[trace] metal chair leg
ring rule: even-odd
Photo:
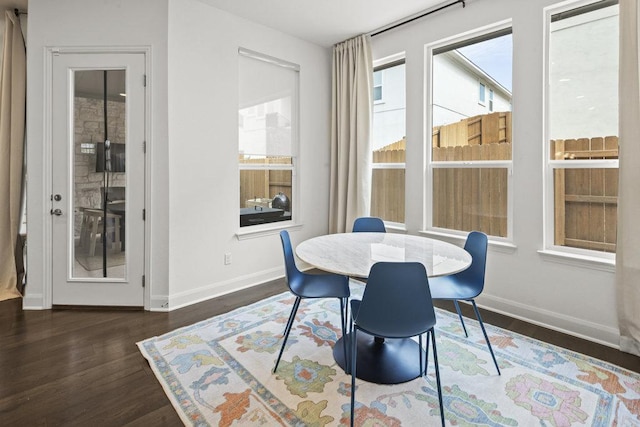
[[[468,337],[468,333],[464,322],[463,317],[461,313],[461,310],[459,306],[458,300],[453,300],[455,307],[457,312],[464,331],[465,332],[465,336]]]
[[[351,369],[351,404],[350,425],[353,427],[354,423],[354,418],[355,396],[356,386],[355,381],[356,377],[357,345],[356,335],[357,327],[352,329],[351,348],[351,354],[352,358]]]
[[[477,319],[478,320],[486,341],[488,347],[496,368],[499,375],[501,375],[501,373],[495,356],[489,339],[484,326],[480,313],[476,305],[475,300],[471,300]]]
[[[422,334],[420,334],[419,337],[419,351],[420,371],[420,376],[424,376],[426,369],[426,365],[425,363],[425,368],[423,371],[423,364],[422,351],[423,347],[422,338]],[[427,341],[427,345],[428,347],[428,343]]]
[[[279,364],[282,355],[293,323],[302,297],[296,297],[295,301],[284,332],[283,342],[276,362],[273,371],[275,373]]]
[[[340,301],[341,323],[343,346],[345,365],[345,373],[350,373],[349,364],[350,366],[349,360],[347,357],[347,343],[348,339],[346,331],[346,322],[348,306],[348,302],[346,298],[341,298]]]
[[[439,367],[437,355],[436,343],[435,336],[435,331],[433,327],[429,333],[431,334],[434,357],[434,363],[435,367],[437,388],[439,403],[441,419],[442,426],[445,427],[445,422],[444,409],[440,378]]]

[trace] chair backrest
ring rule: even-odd
[[[361,328],[377,336],[392,338],[411,337],[425,332],[435,325],[436,321],[426,270],[422,263],[412,262],[378,262],[372,266],[355,322]]]
[[[288,286],[293,293],[296,294],[300,284],[303,279],[303,273],[297,268],[289,234],[287,230],[282,230],[280,234],[283,250],[285,266],[286,281]]]
[[[382,219],[375,217],[359,217],[354,221],[353,228],[353,232],[386,232],[386,228]]]
[[[475,231],[471,231],[467,237],[464,247],[465,250],[471,254],[472,258],[472,262],[469,268],[456,274],[456,279],[464,282],[466,285],[474,288],[476,292],[476,296],[482,292],[485,280],[486,262],[488,243],[487,235],[481,232]]]
[[[122,186],[118,186],[114,187],[109,187],[107,193],[107,203],[114,202],[121,202],[125,200],[126,191],[126,187]],[[105,198],[105,187],[100,187],[101,198],[100,199],[100,203],[101,209],[103,206],[103,202]]]

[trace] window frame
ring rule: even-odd
[[[373,61],[373,71],[380,71],[404,64],[405,66],[405,139],[406,137],[406,112],[407,108],[406,101],[406,53],[404,52],[378,59]],[[387,228],[405,230],[406,218],[406,153],[405,151],[405,163],[377,163],[371,162],[372,174],[373,179],[373,169],[401,169],[405,170],[405,222],[401,223],[383,220]],[[374,105],[385,102],[381,99],[373,103]],[[383,84],[383,78],[381,73],[381,84]],[[372,113],[372,122],[373,120],[373,111]]]
[[[484,106],[486,105],[486,96],[487,86],[484,82],[480,81],[479,80],[478,91],[478,104]]]
[[[559,169],[619,169],[619,159],[556,160],[551,159],[550,101],[551,97],[550,58],[550,35],[553,16],[598,3],[602,0],[576,0],[544,8],[544,83],[543,104],[544,136],[542,141],[544,157],[543,170],[543,249],[539,251],[541,254],[582,266],[594,267],[600,264],[605,270],[615,265],[615,253],[565,246],[555,245],[555,196],[554,179],[555,171]]]
[[[489,89],[489,95],[488,106],[489,112],[493,112],[494,110],[494,93],[493,89]]]
[[[513,177],[513,163],[516,141],[512,139],[512,153],[511,160],[465,161],[433,161],[432,137],[433,123],[433,101],[434,84],[433,79],[434,51],[438,54],[443,53],[441,49],[456,48],[478,39],[478,41],[494,33],[499,37],[501,32],[507,32],[513,35],[513,22],[510,18],[481,28],[435,41],[424,46],[425,57],[424,80],[426,92],[424,99],[425,128],[423,145],[424,149],[423,198],[423,221],[421,233],[446,237],[461,238],[467,235],[468,231],[443,228],[433,226],[433,182],[435,169],[482,168],[504,168],[507,172],[507,237],[488,235],[491,241],[505,247],[515,247],[513,237],[514,188]],[[478,80],[478,89],[482,83],[486,89],[486,84]],[[515,136],[515,131],[511,137]]]
[[[240,199],[240,174],[242,170],[286,170],[291,171],[291,219],[247,226],[240,226],[240,215],[238,214],[238,219],[236,237],[240,240],[247,238],[273,234],[283,229],[297,228],[303,226],[300,222],[301,210],[298,172],[300,144],[300,65],[261,53],[240,47],[238,51],[238,58],[244,57],[262,61],[291,70],[297,73],[294,85],[294,95],[291,101],[291,164],[245,164],[238,161],[238,183],[237,187],[238,195],[236,199]],[[238,101],[238,112],[243,108]],[[239,134],[236,140],[239,145]]]
[[[384,87],[383,76],[381,72],[380,76],[380,80],[379,84],[375,84],[375,79],[372,75],[373,90],[372,97],[374,104],[384,103]],[[376,92],[376,88],[379,88],[380,95],[379,99],[376,99],[375,96]],[[376,71],[382,71],[380,70],[376,70],[376,66],[374,65],[373,69],[375,74]]]

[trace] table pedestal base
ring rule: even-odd
[[[356,377],[364,381],[381,384],[397,384],[410,381],[420,376],[420,363],[419,356],[424,359],[424,352],[419,347],[418,343],[410,339],[381,339],[373,337],[363,332],[359,331],[357,335],[357,356]],[[346,372],[346,362],[344,357],[343,342],[344,338],[340,338],[334,346],[333,351],[334,358],[340,367]],[[351,358],[351,348],[348,344],[347,357]]]

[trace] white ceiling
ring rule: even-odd
[[[422,12],[452,1],[437,0],[273,0],[198,0],[246,19],[275,29],[318,45],[327,47],[360,34],[371,32],[408,17],[414,16]],[[28,0],[0,0],[0,10],[17,8],[22,11],[27,11]]]
[[[199,0],[205,3],[249,20],[278,30],[321,46],[327,47],[355,36],[375,30],[405,18],[433,8],[446,2],[442,0],[281,0]]]

